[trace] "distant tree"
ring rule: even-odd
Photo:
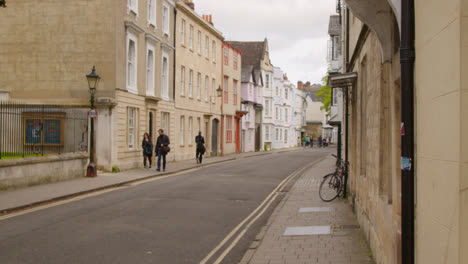
[[[328,76],[324,76],[322,79],[322,83],[323,85],[319,90],[316,96],[322,102],[323,106],[321,106],[321,110],[325,110],[329,116],[331,113],[331,99],[332,93],[331,89],[328,85]]]
[[[6,0],[0,0],[0,7],[6,7]]]

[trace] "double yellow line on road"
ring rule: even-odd
[[[233,239],[231,243],[226,248],[218,257],[212,264],[219,264],[229,253],[237,244],[239,241],[245,234],[251,226],[253,224],[264,214],[274,200],[278,197],[278,193],[290,180],[304,171],[304,170],[317,163],[318,161],[309,165],[297,170],[284,179],[264,200],[255,210],[240,223],[218,244],[199,264],[205,264],[229,241],[238,233],[237,237]],[[242,231],[238,231],[243,227]]]

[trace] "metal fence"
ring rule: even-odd
[[[17,158],[74,152],[88,151],[88,125],[87,108],[82,108],[70,106],[54,105],[33,105],[10,101],[0,101],[0,159],[11,158]]]

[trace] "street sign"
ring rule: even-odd
[[[93,119],[97,117],[97,113],[96,110],[92,109],[88,112],[88,114],[89,118]]]

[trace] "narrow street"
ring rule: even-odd
[[[10,218],[0,221],[0,263],[198,263],[204,261],[211,263],[231,243],[232,235],[223,245],[219,244],[261,204],[283,180],[296,171],[335,151],[335,147],[324,149],[309,149],[290,152],[282,152],[238,160],[210,166],[175,176],[132,185],[99,195]],[[266,207],[263,214],[257,213],[257,218],[228,253],[222,263],[238,263],[260,228],[266,221],[275,207],[284,198],[284,193],[279,193]],[[204,259],[208,254],[212,254],[212,258]]]

